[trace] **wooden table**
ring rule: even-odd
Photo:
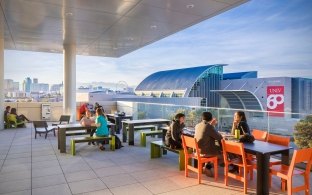
[[[122,120],[127,119],[131,120],[134,118],[132,117],[134,116],[130,115],[121,116],[117,114],[106,114],[106,115],[109,121],[110,120],[112,122],[111,120],[113,120],[116,125],[115,130],[116,128],[116,133],[119,134],[120,134],[120,130],[122,127]]]
[[[244,143],[244,149],[246,153],[248,153],[256,155],[257,161],[257,194],[261,195],[268,194],[269,194],[269,169],[270,155],[277,154],[281,154],[282,156],[282,164],[288,165],[289,163],[289,152],[292,147],[288,147],[274,144],[268,142],[258,141],[256,140],[252,143]]]
[[[149,125],[157,125],[164,124],[168,125],[170,124],[170,120],[166,119],[141,119],[143,120],[138,120],[122,121],[123,137],[122,135],[123,141],[124,142],[126,142],[127,138],[127,125],[128,127],[129,134],[128,143],[130,145],[134,145],[134,126]]]
[[[58,148],[60,151],[60,153],[66,153],[66,132],[68,131],[85,130],[89,129],[93,129],[93,130],[97,128],[95,125],[89,126],[83,126],[80,124],[65,124],[63,125],[58,125]],[[114,128],[115,124],[110,122],[108,122],[108,127],[112,130],[116,129]],[[114,133],[113,131],[112,133]]]

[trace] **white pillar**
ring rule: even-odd
[[[71,115],[71,122],[77,121],[76,120],[76,45],[72,44],[64,44],[63,47],[64,61],[63,82],[64,80],[63,87],[63,113],[69,115]]]
[[[4,129],[4,95],[4,42],[3,33],[0,28],[0,31],[0,65],[0,109],[1,107],[0,114],[0,130]]]

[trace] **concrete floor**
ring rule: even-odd
[[[184,171],[178,171],[178,160],[177,155],[170,152],[165,156],[159,159],[150,159],[149,147],[145,148],[138,146],[139,140],[139,134],[135,133],[135,138],[136,146],[128,146],[124,143],[124,148],[114,151],[109,151],[109,146],[105,151],[101,151],[95,146],[89,146],[85,143],[76,144],[77,152],[77,156],[72,156],[69,154],[60,154],[57,148],[57,139],[50,133],[46,140],[43,135],[34,140],[34,131],[29,123],[27,128],[12,129],[0,130],[0,194],[15,195],[59,195],[82,194],[96,195],[101,194],[133,195],[144,194],[166,194],[170,195],[197,194],[220,194],[224,195],[229,194],[242,194],[242,190],[243,184],[237,181],[230,180],[229,186],[225,186],[223,182],[223,168],[219,168],[219,179],[216,183],[213,179],[203,175],[202,184],[197,184],[196,174],[190,174],[189,178],[184,178]],[[273,177],[273,182],[270,194],[283,194],[279,188],[279,179]],[[256,172],[255,173],[255,179],[248,184],[248,194],[255,194]],[[299,178],[294,180],[297,183],[301,183],[303,179]],[[67,152],[69,152],[69,144],[70,137],[68,137],[67,148]],[[155,140],[159,138],[149,138],[148,141]]]

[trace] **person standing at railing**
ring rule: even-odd
[[[185,126],[185,115],[182,113],[178,113],[175,117],[166,133],[165,138],[165,144],[166,146],[171,148],[174,149],[182,148],[182,141],[181,137],[183,129]]]
[[[235,130],[239,130],[239,134],[241,135],[250,134],[250,130],[248,124],[247,125],[247,120],[244,112],[242,111],[237,111],[234,115],[234,117],[231,133],[232,134],[234,135],[235,134]]]

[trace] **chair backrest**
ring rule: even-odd
[[[252,134],[256,140],[262,141],[266,141],[268,133],[267,132],[267,131],[255,129],[253,129],[252,132]]]
[[[36,128],[47,128],[48,126],[46,121],[33,121],[33,124],[36,131]]]
[[[197,143],[196,138],[190,137],[191,136],[182,135],[182,144],[184,151],[185,154],[188,154],[188,149],[193,149],[193,151],[195,150],[197,154],[200,154],[200,150]],[[198,155],[198,158],[200,158],[200,155]]]
[[[271,143],[285,146],[289,146],[290,141],[290,137],[276,135],[270,134],[268,134],[267,141],[267,142]]]
[[[224,159],[224,161],[228,162],[228,154],[234,154],[238,155],[242,157],[242,161],[245,166],[246,164],[246,155],[245,155],[243,143],[239,143],[231,141],[227,141],[223,139],[221,140],[222,144]]]
[[[63,123],[61,122],[65,122],[69,123],[70,119],[70,115],[61,115],[59,121],[61,125]]]
[[[294,150],[294,151],[291,163],[290,163],[288,175],[290,177],[293,173],[294,168],[296,164],[304,162],[307,163],[306,166],[306,171],[305,169],[306,174],[309,174],[311,169],[312,159],[312,148],[304,148],[306,149]]]

